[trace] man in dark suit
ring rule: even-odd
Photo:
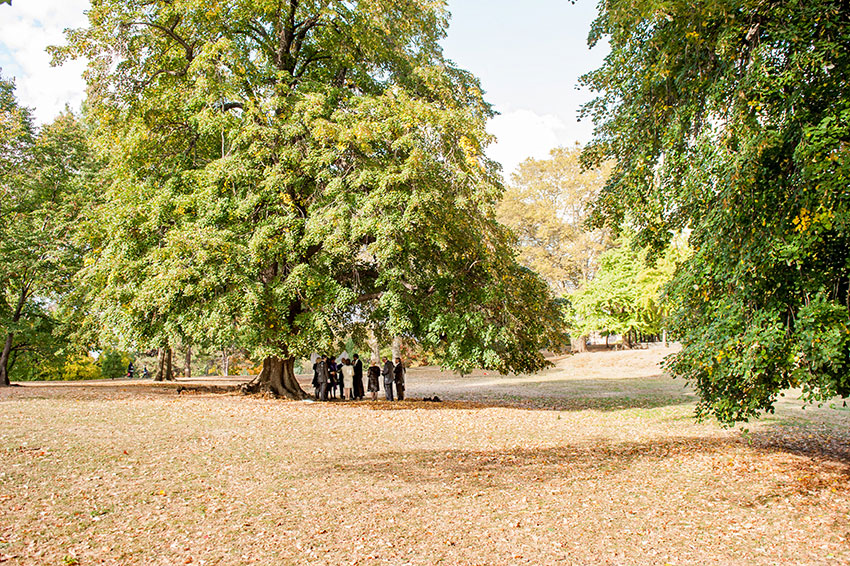
[[[387,357],[383,357],[384,363],[381,373],[383,379],[386,397],[388,401],[393,401],[393,386],[394,372],[393,374],[394,367],[392,362]]]
[[[318,364],[317,371],[317,380],[319,384],[319,399],[322,401],[328,401],[328,386],[330,379],[327,357],[323,355],[317,363]]]
[[[397,398],[400,401],[404,399],[405,387],[405,378],[406,370],[401,360],[398,356],[395,360],[395,364],[393,370],[394,380],[396,388]]]
[[[363,375],[363,365],[358,354],[353,354],[353,367],[354,371],[353,378],[353,384],[352,388],[353,397],[358,400],[362,400],[364,396]]]

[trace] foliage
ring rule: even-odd
[[[681,238],[671,243],[663,255],[652,262],[648,262],[647,251],[636,249],[632,238],[626,235],[619,237],[616,247],[604,253],[599,260],[599,269],[594,280],[570,295],[568,312],[571,318],[571,331],[577,335],[588,335],[596,330],[606,334],[625,334],[632,331],[648,334],[659,334],[664,327],[670,304],[665,296],[665,287],[670,281],[676,268],[688,255],[688,248]]]
[[[107,161],[105,198],[88,232],[89,254],[79,280],[88,290],[89,316],[103,334],[116,334],[124,344],[151,347],[185,338],[198,345],[241,344],[255,357],[297,358],[316,350],[329,350],[347,336],[370,325],[389,335],[408,335],[441,352],[444,364],[459,370],[482,365],[506,371],[542,368],[539,347],[563,340],[544,283],[515,263],[507,234],[494,218],[494,206],[501,192],[497,166],[484,156],[486,119],[491,115],[476,79],[443,58],[438,42],[444,36],[448,15],[441,1],[212,2],[95,0],[89,13],[89,27],[69,33],[69,46],[56,50],[57,57],[88,57],[89,106],[98,146]]]
[[[11,365],[12,375],[16,381],[62,381],[99,379],[103,377],[113,377],[102,374],[100,362],[88,353],[76,351],[66,352],[58,348],[46,354],[42,353],[48,350],[47,344],[41,344],[39,348],[20,351],[15,357],[14,361]],[[116,377],[124,376],[123,372]]]
[[[5,342],[0,360],[0,382],[8,383],[7,371],[22,352],[29,352],[29,363],[46,360],[48,365],[64,344],[59,338],[57,302],[69,291],[71,278],[79,266],[81,254],[73,238],[78,219],[87,207],[91,173],[95,167],[89,153],[83,128],[74,116],[67,112],[39,130],[34,127],[28,110],[19,106],[14,96],[14,85],[0,77],[0,212],[0,334]]]
[[[802,387],[809,402],[850,394],[850,275],[848,225],[850,218],[850,52],[850,8],[836,0],[783,0],[775,2],[718,0],[697,3],[674,0],[643,2],[606,0],[591,33],[591,43],[607,37],[612,49],[603,67],[585,77],[585,83],[602,94],[584,110],[597,121],[596,139],[584,152],[588,164],[616,158],[615,169],[599,200],[597,224],[618,224],[628,217],[638,229],[638,240],[659,251],[674,232],[690,225],[694,254],[679,271],[673,287],[679,306],[673,317],[685,349],[669,363],[674,373],[689,380],[701,394],[700,415],[712,414],[728,424],[771,410],[782,388]]]
[[[592,279],[596,269],[599,255],[612,245],[607,231],[601,229],[587,230],[585,225],[593,202],[602,188],[610,165],[589,171],[583,170],[579,160],[581,149],[560,147],[552,150],[549,159],[540,160],[528,159],[521,163],[502,199],[497,212],[500,221],[512,229],[516,235],[519,247],[519,261],[542,276],[559,296],[574,291]]]
[[[104,378],[119,378],[125,376],[129,364],[132,360],[129,356],[119,351],[112,349],[106,349],[101,354],[99,359],[100,363],[101,373]]]
[[[9,370],[12,377],[15,381],[57,380],[61,379],[64,359],[54,356],[40,356],[38,353],[31,350],[24,350],[11,353],[9,364]]]
[[[87,380],[98,379],[102,377],[101,369],[96,360],[90,354],[71,354],[65,358],[60,375],[53,378],[55,379],[68,380]],[[51,379],[49,376],[44,379]]]

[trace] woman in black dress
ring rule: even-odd
[[[364,396],[363,371],[363,364],[358,354],[354,354],[352,365],[354,370],[353,379],[353,395],[355,399],[362,400]]]
[[[381,371],[377,364],[377,361],[373,359],[367,371],[368,386],[367,389],[371,394],[373,402],[377,400],[377,394],[379,390],[379,380],[381,373]]]

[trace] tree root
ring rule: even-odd
[[[273,381],[269,379],[269,373],[264,369],[262,372],[249,382],[240,386],[240,392],[244,395],[255,395],[266,396],[274,398],[283,398],[293,400],[305,400],[310,396],[299,387],[295,390],[284,387],[283,382],[279,383],[277,389],[274,385]]]
[[[259,394],[262,388],[261,375],[257,374],[251,381],[240,386],[240,392],[245,395]]]

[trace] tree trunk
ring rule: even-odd
[[[571,351],[574,353],[582,353],[587,352],[587,347],[588,335],[582,335],[575,339],[571,338]]]
[[[371,351],[371,359],[378,363],[380,362],[380,347],[379,342],[374,332],[370,329],[367,341]]]
[[[622,349],[632,349],[633,345],[632,340],[631,330],[623,333],[622,336]]]
[[[185,362],[185,368],[184,373],[186,378],[191,378],[191,363],[192,351],[191,346],[186,345]]]
[[[667,331],[665,327],[662,332],[663,340],[663,345],[666,349],[668,346]]]
[[[254,380],[242,386],[242,392],[246,394],[259,393],[268,393],[278,397],[283,397],[296,400],[301,400],[308,397],[297,381],[294,372],[295,357],[291,357],[284,359],[276,357],[269,357],[264,360],[261,372]]]
[[[172,362],[172,349],[167,345],[158,349],[157,369],[154,377],[154,381],[174,381]]]
[[[394,336],[392,344],[392,354],[393,362],[397,358],[401,358],[402,338],[399,336]]]
[[[3,347],[2,354],[0,354],[0,386],[11,386],[8,370],[8,364],[12,346],[13,338],[13,333],[8,333]]]
[[[222,348],[222,375],[226,377],[229,376],[229,355],[226,348]]]
[[[2,353],[0,353],[0,386],[10,386],[9,369],[8,364],[13,342],[13,333],[9,332],[6,337],[3,348]],[[28,282],[22,288],[17,301],[15,310],[11,319],[13,323],[17,323],[20,319],[24,305],[29,295],[30,285]]]

